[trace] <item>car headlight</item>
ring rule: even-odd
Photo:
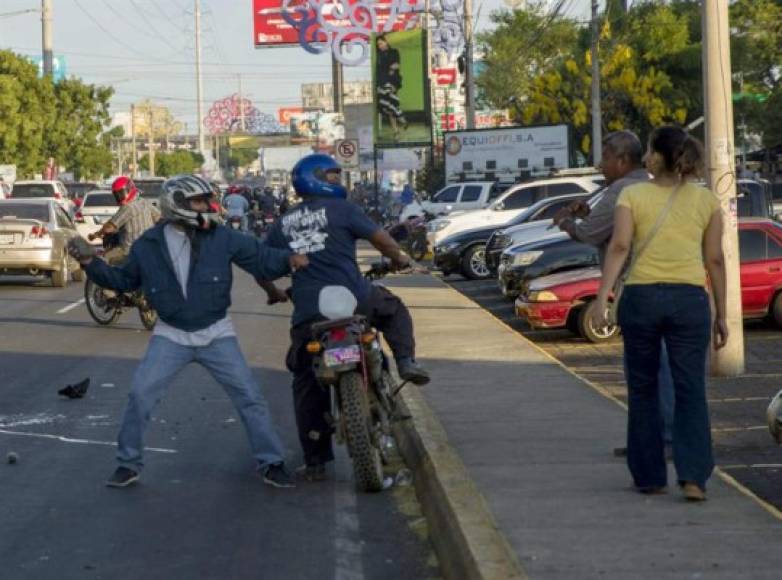
[[[550,291],[531,291],[528,296],[528,301],[533,302],[555,302],[559,301],[558,296],[554,293]]]
[[[460,246],[460,242],[449,242],[445,243],[435,246],[435,253],[441,254],[450,252],[456,249]]]
[[[436,220],[429,223],[427,227],[427,230],[432,233],[440,231],[446,228],[451,222],[448,220]]]
[[[531,251],[529,252],[524,252],[514,255],[512,262],[514,266],[527,266],[535,262],[543,253],[542,251]]]

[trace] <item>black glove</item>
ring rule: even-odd
[[[68,243],[67,248],[68,253],[81,264],[88,263],[97,255],[96,248],[81,236],[73,237]]]

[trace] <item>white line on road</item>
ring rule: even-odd
[[[27,432],[15,431],[0,429],[0,434],[5,434],[9,435],[33,437],[58,440],[62,442],[80,444],[86,444],[110,446],[116,446],[115,442],[98,441],[94,440],[71,438],[59,435]],[[150,451],[171,454],[179,452],[173,449],[149,447],[145,447],[145,451]]]
[[[57,311],[57,314],[63,314],[69,312],[69,311],[74,309],[79,306],[85,302],[85,298],[81,298],[81,299]]]
[[[335,466],[335,471],[337,483],[334,494],[335,522],[334,536],[335,558],[334,580],[361,580],[365,578],[362,560],[363,553],[357,508],[356,492],[346,484],[350,480],[349,476],[340,478],[338,473],[344,464]]]

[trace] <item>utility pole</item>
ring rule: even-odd
[[[335,113],[344,114],[344,79],[342,62],[341,64],[332,53],[332,76],[333,98],[333,109]]]
[[[241,132],[244,133],[245,131],[245,119],[243,99],[242,78],[241,74],[238,74],[238,86],[239,106],[240,126]]]
[[[733,123],[732,88],[728,18],[728,0],[702,0],[703,76],[705,112],[706,178],[709,187],[721,200],[724,229],[723,244],[727,276],[727,303],[726,320],[729,332],[729,339],[725,348],[712,353],[712,373],[718,376],[737,376],[744,372],[744,346],[738,244],[737,218],[735,211],[736,187]]]
[[[592,0],[591,9],[591,67],[592,71],[591,92],[592,141],[593,159],[593,166],[597,167],[601,161],[602,153],[602,121],[600,79],[599,47],[600,25],[598,12],[599,8],[599,4],[598,0]]]
[[[147,109],[148,125],[148,137],[147,141],[148,145],[148,149],[149,171],[151,176],[155,176],[155,172],[154,129],[154,113],[152,105],[150,104]]]
[[[137,143],[136,139],[135,114],[135,105],[131,103],[131,135],[132,157],[132,177],[135,178],[137,177],[138,166]]]
[[[43,73],[44,77],[52,77],[53,73],[53,44],[52,21],[52,0],[42,0],[42,43]]]
[[[205,144],[203,126],[203,111],[202,107],[203,91],[203,83],[201,67],[201,17],[200,0],[194,0],[195,4],[195,53],[196,65],[197,103],[197,119],[198,135],[199,153],[204,156],[206,147]]]
[[[473,69],[473,15],[472,0],[464,0],[464,26],[465,48],[465,103],[466,123],[467,129],[474,129],[475,125],[475,93]]]

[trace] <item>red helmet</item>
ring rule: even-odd
[[[116,200],[119,205],[124,205],[135,199],[138,193],[138,190],[132,180],[129,177],[121,176],[116,178],[112,184],[112,192]]]

